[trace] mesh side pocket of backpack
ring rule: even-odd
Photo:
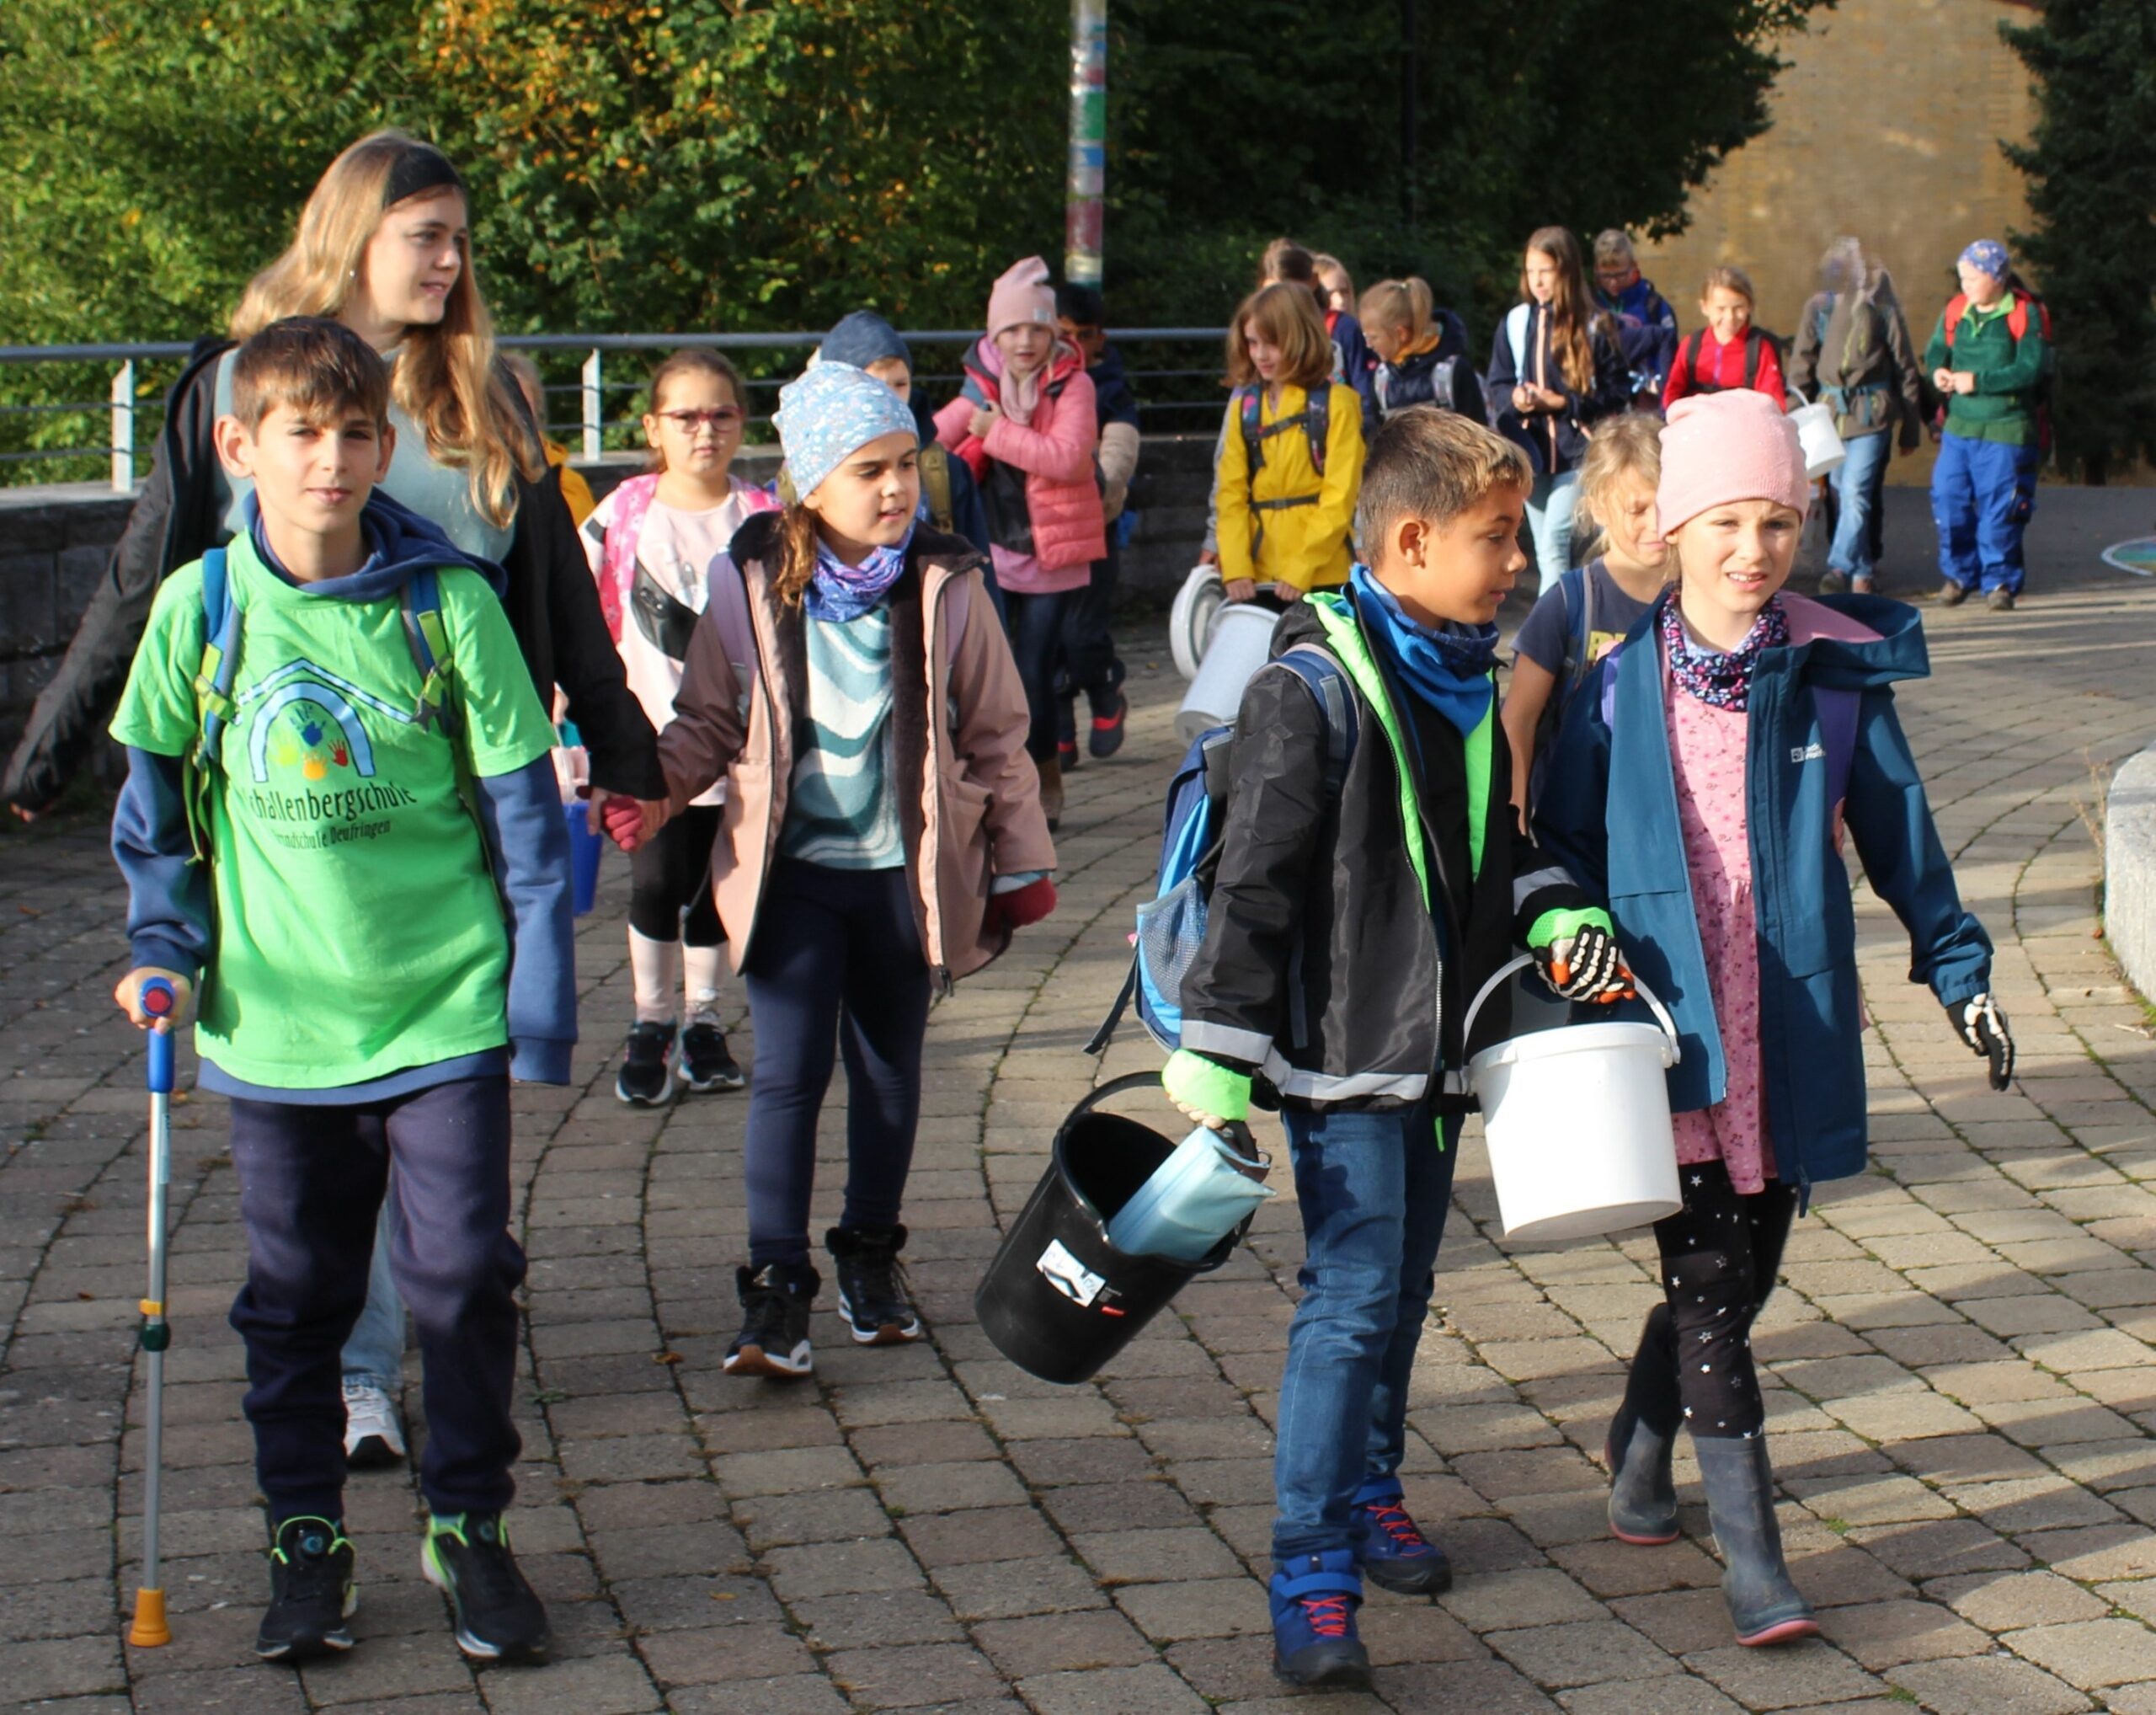
[[[1208,900],[1198,876],[1193,874],[1155,900],[1138,908],[1136,960],[1139,980],[1136,997],[1140,1020],[1158,1044],[1171,1052],[1179,1046],[1182,1019],[1182,994],[1184,978],[1203,944],[1208,921]]]

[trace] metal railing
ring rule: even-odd
[[[136,479],[137,449],[150,443],[163,425],[163,394],[194,346],[185,340],[39,346],[0,345],[0,380],[45,366],[111,367],[105,399],[24,399],[13,387],[0,386],[0,487],[17,480],[13,473],[57,462],[106,465],[114,492],[131,493]],[[544,428],[574,436],[580,457],[590,462],[605,457],[611,435],[617,450],[626,447],[639,416],[619,409],[624,398],[643,392],[644,378],[617,379],[610,375],[609,355],[697,345],[750,354],[807,353],[821,341],[821,333],[504,334],[499,344],[542,360],[582,353],[574,381],[545,382],[547,398],[574,397],[573,414],[558,419],[549,403]],[[1217,349],[1226,330],[1204,328],[1109,329],[1127,361],[1135,352],[1148,360],[1126,370],[1148,430],[1203,429],[1217,421],[1225,398],[1212,349],[1198,359],[1187,354],[1199,345]],[[938,402],[958,390],[957,357],[979,334],[968,330],[923,330],[903,334],[916,354],[915,389]],[[104,423],[105,441],[40,445],[34,419],[56,417]],[[767,425],[776,390],[797,371],[794,366],[773,366],[775,372],[748,376],[750,427]],[[922,349],[951,351],[951,367],[940,374],[921,367]],[[158,384],[145,398],[151,366],[160,366]],[[62,381],[60,390],[90,384]]]

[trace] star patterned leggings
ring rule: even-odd
[[[1668,1431],[1676,1426],[1664,1420],[1677,1408],[1695,1437],[1754,1438],[1764,1429],[1764,1406],[1750,1349],[1753,1320],[1773,1289],[1797,1204],[1796,1191],[1771,1180],[1758,1194],[1738,1194],[1721,1162],[1680,1166],[1684,1208],[1655,1226],[1666,1301],[1649,1318],[1629,1391],[1646,1420]]]

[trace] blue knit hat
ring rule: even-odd
[[[910,371],[912,366],[910,350],[905,340],[885,318],[872,310],[861,309],[843,317],[827,334],[819,347],[821,361],[842,363],[866,370],[871,363],[893,360],[905,363]]]
[[[1997,241],[1986,238],[1975,241],[1969,244],[1958,258],[1958,263],[1973,266],[1995,280],[2004,280],[2010,270],[2010,264],[2006,247]]]
[[[876,439],[901,432],[917,443],[918,428],[909,408],[888,385],[850,364],[825,361],[781,389],[775,421],[796,494],[807,497],[855,451]]]

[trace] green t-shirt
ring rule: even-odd
[[[215,929],[199,998],[198,1050],[231,1077],[285,1089],[336,1087],[504,1044],[509,936],[483,838],[459,792],[451,740],[413,719],[420,682],[396,596],[359,602],[308,595],[264,565],[244,533],[227,547],[229,588],[243,614],[232,717],[223,730],[210,817]],[[514,772],[547,754],[554,738],[500,604],[477,573],[452,567],[439,573],[441,612],[472,773],[481,777]],[[177,571],[160,590],[110,732],[119,743],[170,757],[186,754],[200,730],[193,683],[201,661],[204,624],[200,562]]]

